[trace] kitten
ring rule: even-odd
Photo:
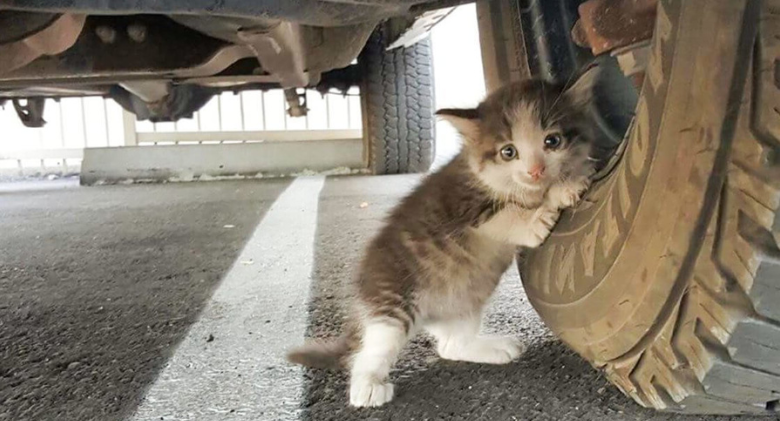
[[[486,98],[476,109],[441,109],[437,114],[455,126],[464,139],[463,150],[450,163],[428,177],[394,209],[384,227],[370,244],[353,285],[354,295],[350,315],[341,338],[329,343],[314,342],[292,351],[287,357],[293,362],[321,368],[342,366],[350,371],[349,404],[359,407],[379,407],[392,399],[394,388],[388,381],[389,372],[404,344],[422,328],[436,338],[438,355],[444,359],[493,364],[505,364],[520,356],[526,347],[516,338],[478,336],[483,308],[513,259],[517,246],[537,247],[545,240],[558,217],[560,209],[574,205],[588,185],[592,167],[588,158],[592,137],[586,117],[596,68],[591,68],[568,89],[541,81],[527,81],[506,86]]]

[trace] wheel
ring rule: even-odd
[[[619,388],[643,406],[678,412],[731,414],[775,412],[780,393],[780,218],[780,0],[758,1],[661,0],[659,6],[651,56],[640,98],[621,159],[608,175],[598,181],[577,208],[564,214],[546,245],[527,254],[519,266],[528,298],[550,328],[567,344],[601,370]]]
[[[433,161],[435,132],[434,115],[434,92],[431,48],[429,39],[422,40],[409,47],[386,50],[390,30],[383,24],[372,34],[359,58],[363,77],[361,93],[364,119],[363,129],[367,147],[369,164],[372,171],[377,174],[416,173],[427,171]]]

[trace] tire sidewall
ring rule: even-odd
[[[723,110],[700,101],[716,101],[728,95],[732,69],[712,68],[712,62],[719,46],[702,44],[708,32],[716,30],[706,26],[707,13],[699,20],[689,19],[697,5],[680,1],[661,1],[659,5],[650,61],[635,118],[627,136],[625,154],[610,175],[596,184],[577,208],[563,214],[554,232],[542,247],[531,252],[520,267],[522,279],[530,301],[550,328],[575,350],[598,366],[615,359],[634,348],[660,320],[660,315],[677,299],[687,260],[696,255],[694,233],[711,203],[706,191],[710,183],[718,183],[715,162],[720,145],[714,144],[716,133],[702,132],[719,125]],[[689,17],[684,28],[678,24],[684,14]],[[720,34],[725,39],[732,34]]]

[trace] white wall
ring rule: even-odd
[[[459,7],[432,30],[436,103],[436,108],[464,108],[476,106],[485,95],[485,88],[475,4],[468,4]],[[443,121],[438,121],[436,128],[437,132],[436,157],[435,166],[445,163],[460,149],[460,139],[450,125]]]

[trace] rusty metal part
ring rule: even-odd
[[[5,44],[0,46],[0,57],[4,58],[0,62],[0,75],[20,68],[30,63],[43,55],[53,55],[61,53],[74,45],[84,26],[86,15],[64,14],[53,21],[46,27],[38,32],[23,39]]]
[[[45,103],[45,98],[39,98],[32,98],[26,99],[26,103],[22,104],[20,99],[13,99],[13,106],[20,120],[26,127],[35,128],[39,128],[44,126],[46,122],[43,118],[43,115]]]
[[[115,83],[145,79],[152,80],[186,78],[216,75],[241,59],[254,57],[253,53],[247,46],[230,44],[204,35],[175,23],[164,17],[146,15],[141,17],[107,16],[90,16],[73,47],[55,57],[41,57],[28,65],[6,74],[0,74],[0,88],[11,89],[33,86],[80,84]],[[147,30],[147,42],[142,44],[131,40],[125,35],[127,27],[141,19]],[[116,28],[118,35],[114,44],[104,44],[95,32],[101,26]],[[0,68],[6,63],[0,60]]]
[[[261,38],[287,37],[284,41],[275,40],[279,48],[302,58],[305,63],[303,67],[308,75],[310,85],[315,85],[322,73],[348,66],[358,55],[378,22],[367,24],[333,27],[291,26],[295,37],[280,32],[281,20],[262,17],[208,16],[176,15],[169,18],[180,24],[215,38],[241,45],[253,45]],[[302,87],[303,80],[301,68],[288,61],[287,65],[275,66],[282,63],[284,54],[270,54],[265,57],[258,57],[264,71],[273,75],[279,80],[298,79],[295,87]],[[399,30],[407,30],[408,25]],[[291,77],[284,73],[292,73]]]
[[[281,22],[273,28],[248,29],[239,31],[237,36],[250,47],[256,55],[263,69],[279,78],[280,83],[283,88],[304,87],[314,82],[305,70],[305,61],[302,38],[302,26],[287,22]]]
[[[284,92],[285,99],[289,107],[287,111],[288,115],[292,117],[299,117],[306,116],[308,112],[308,109],[306,105],[306,93],[300,94],[296,91],[298,90],[293,88],[291,89],[285,89]]]
[[[581,20],[577,20],[571,30],[571,37],[575,44],[580,47],[585,48],[590,48],[590,41],[589,41]]]
[[[615,49],[628,46],[645,40],[649,40],[652,36],[656,13],[657,0],[589,0],[579,5],[578,9],[580,17],[572,30],[572,36],[576,43],[582,47],[590,48],[595,56]]]

